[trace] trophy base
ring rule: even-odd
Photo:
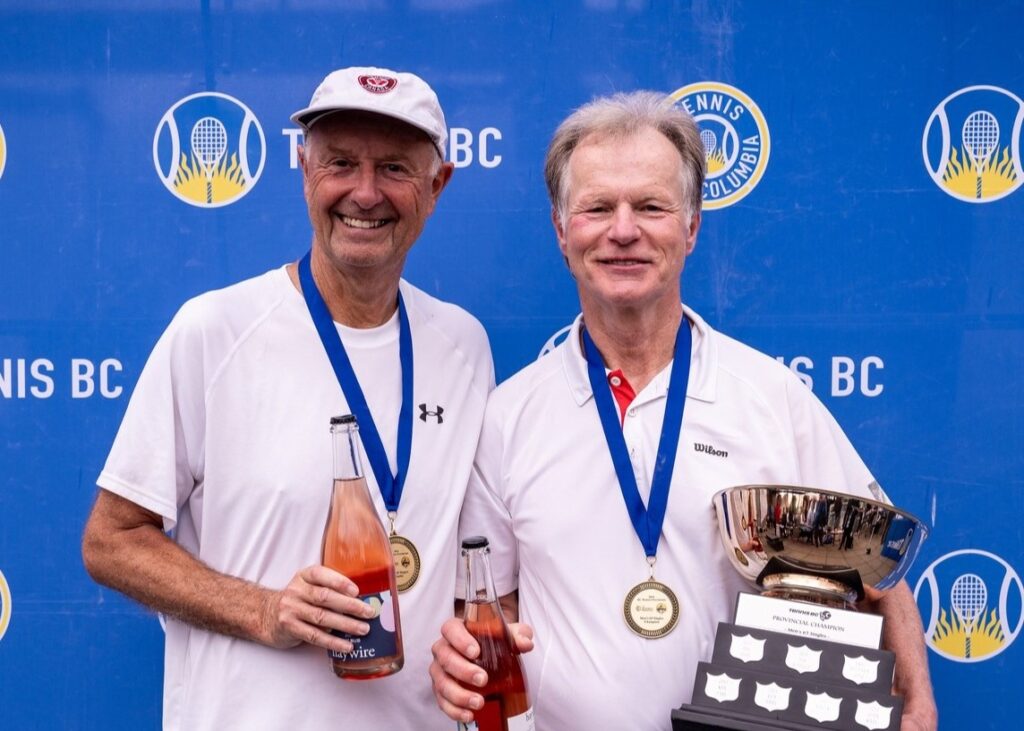
[[[775,599],[753,594],[739,593],[735,623],[719,623],[710,662],[698,662],[691,701],[671,713],[672,731],[756,731],[763,728],[767,731],[899,731],[903,699],[890,695],[895,658],[891,652],[877,649],[882,619],[876,616]],[[817,637],[819,626],[839,636],[828,639]],[[757,628],[758,624],[779,624],[771,629]]]
[[[758,581],[765,595],[785,599],[810,602],[837,608],[856,610],[855,602],[864,596],[863,584],[858,572],[853,569],[838,567],[828,567],[788,560],[784,557],[776,556],[771,558],[759,576]]]
[[[777,731],[821,731],[821,727],[761,717],[754,717],[744,714],[733,714],[722,710],[711,711],[707,708],[687,704],[673,711],[671,717],[673,731],[715,731],[719,730],[742,731],[761,731],[765,729]]]
[[[842,594],[815,589],[801,587],[779,586],[779,587],[766,589],[761,592],[762,596],[793,601],[808,603],[832,608],[856,611],[856,605],[850,601]]]

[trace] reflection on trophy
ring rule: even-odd
[[[714,503],[723,542],[735,568],[759,587],[764,596],[807,601],[834,607],[854,609],[854,602],[864,599],[865,585],[883,591],[900,582],[914,560],[928,531],[915,516],[883,503],[829,491],[798,487],[765,485],[729,488],[716,494]]]
[[[699,731],[715,729],[818,729],[898,731],[903,700],[889,696],[895,662],[892,653],[881,649],[882,617],[856,611],[856,602],[894,587],[906,574],[929,531],[916,517],[882,502],[815,488],[775,485],[754,485],[722,489],[713,499],[723,545],[731,563],[760,593],[739,593],[734,622],[719,624],[711,662],[699,663],[692,704],[682,706],[672,714],[674,731]]]

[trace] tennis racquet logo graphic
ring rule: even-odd
[[[992,86],[972,86],[955,92],[939,103],[927,121],[922,141],[922,151],[928,174],[944,192],[963,201],[973,203],[988,203],[1010,195],[1024,182],[1024,171],[1021,164],[1021,129],[1024,122],[1024,101],[1007,90]]]
[[[706,156],[711,156],[716,151],[717,145],[717,137],[715,133],[707,128],[700,131],[700,137]]]
[[[965,658],[971,658],[971,636],[978,620],[987,604],[987,588],[983,580],[975,574],[965,574],[960,576],[954,581],[950,594],[950,602],[956,616],[964,627],[965,641]]]
[[[705,154],[707,170],[707,175],[717,175],[726,165],[725,153],[719,147],[718,137],[714,131],[705,128],[700,131],[700,137]]]
[[[997,655],[1011,645],[1018,635],[1024,622],[1024,587],[1016,571],[1001,557],[983,550],[965,549],[944,555],[927,567],[916,585],[914,593],[925,623],[925,638],[929,648],[944,658],[957,662],[972,663],[987,660]]]
[[[987,111],[975,111],[967,117],[964,123],[961,136],[964,148],[977,175],[976,188],[976,197],[980,199],[982,195],[982,174],[987,167],[991,156],[995,152],[999,137],[999,124],[995,117]]]
[[[213,117],[204,117],[193,126],[190,139],[192,152],[202,169],[206,180],[206,203],[213,203],[212,180],[217,165],[222,160],[227,149],[227,134],[224,125],[217,119]]]
[[[163,185],[179,199],[191,205],[206,208],[220,207],[236,202],[250,191],[261,175],[266,155],[266,145],[262,128],[252,111],[239,100],[225,94],[211,92],[191,95],[177,102],[164,114],[157,127],[153,144],[154,165]]]

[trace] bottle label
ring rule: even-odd
[[[534,714],[532,707],[523,713],[508,719],[508,731],[535,731]]]
[[[482,708],[474,713],[474,720],[467,724],[458,722],[458,731],[535,731],[534,713],[532,706],[523,713],[510,717],[503,723],[502,718],[502,708],[499,700],[487,700]]]
[[[388,590],[383,592],[360,595],[359,599],[373,607],[376,613],[372,619],[366,620],[370,628],[368,634],[361,636],[331,629],[333,635],[350,641],[354,649],[348,653],[328,650],[332,660],[357,662],[392,656],[397,653],[396,628],[392,592]]]

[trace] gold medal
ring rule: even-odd
[[[396,511],[388,511],[388,517],[390,525],[389,536],[395,571],[397,589],[400,594],[414,586],[420,576],[421,563],[419,553],[412,541],[396,533],[395,529]]]
[[[680,614],[679,603],[673,591],[663,583],[654,580],[653,575],[650,580],[642,582],[631,589],[625,598],[623,609],[626,623],[633,632],[645,638],[661,638],[670,633],[676,625]]]
[[[395,569],[397,588],[400,593],[408,590],[416,583],[420,575],[421,563],[418,551],[414,544],[406,538],[395,533],[389,536]]]

